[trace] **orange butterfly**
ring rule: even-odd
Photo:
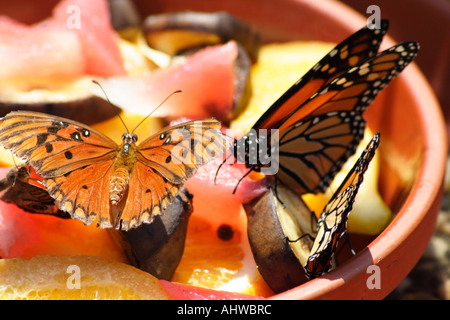
[[[60,211],[56,205],[54,199],[50,197],[50,196],[40,181],[31,177],[32,169],[30,166],[22,165],[10,170],[4,179],[0,180],[0,191],[6,190],[0,195],[0,200],[8,203],[12,203],[24,210],[31,213],[47,214],[64,218],[70,218],[67,213]]]
[[[124,230],[136,227],[143,223],[150,223],[167,205],[173,201],[183,183],[196,172],[197,168],[225,151],[227,141],[220,131],[220,123],[214,119],[197,120],[180,124],[158,132],[136,146],[137,134],[125,132],[122,137],[123,142],[120,146],[100,132],[83,124],[68,119],[36,112],[16,111],[8,114],[0,120],[0,144],[30,165],[44,178],[43,182],[49,193],[56,201],[59,208],[89,225],[97,218],[97,225],[103,228],[113,227]]]

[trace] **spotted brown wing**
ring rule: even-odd
[[[39,175],[45,178],[57,177],[82,167],[114,158],[117,145],[114,141],[98,131],[83,124],[67,119],[51,115],[36,112],[20,111],[14,111],[0,119],[0,143],[5,149],[9,149],[17,156],[33,167]]]

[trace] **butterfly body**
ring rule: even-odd
[[[266,134],[266,132],[263,134],[259,133],[254,130],[252,130],[239,139],[234,139],[233,144],[234,156],[237,161],[242,163],[248,168],[252,168],[253,171],[260,172],[264,168],[268,167],[269,163],[266,161],[268,157],[270,157],[272,153],[272,143],[270,143],[271,138],[270,134]]]
[[[67,119],[35,112],[16,111],[8,114],[0,120],[0,145],[12,150],[16,155],[34,168],[44,179],[44,184],[60,209],[67,212],[73,217],[89,224],[96,220],[100,227],[114,227],[126,230],[144,223],[150,223],[175,197],[182,184],[196,172],[197,168],[226,150],[226,140],[220,132],[220,123],[214,119],[207,119],[192,121],[173,126],[155,134],[137,144],[138,137],[133,133],[124,133],[120,145],[96,130],[80,123]]]
[[[117,149],[117,152],[113,166],[113,172],[110,179],[110,190],[109,190],[111,205],[117,205],[124,195],[127,190],[130,179],[131,174],[133,169],[136,162],[136,146],[137,136],[136,134],[124,133],[122,137],[123,144]]]

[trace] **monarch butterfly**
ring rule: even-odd
[[[329,271],[331,265],[332,257],[337,248],[340,238],[346,234],[347,219],[352,207],[359,188],[363,181],[363,176],[380,143],[380,136],[377,132],[373,137],[353,167],[344,179],[339,187],[335,192],[321,214],[317,222],[317,231],[314,242],[307,260],[304,266],[306,276],[311,279],[319,276]]]
[[[127,132],[122,137],[121,146],[103,134],[85,125],[68,119],[36,112],[14,111],[0,119],[0,144],[33,167],[44,179],[43,183],[59,208],[87,224],[97,219],[97,225],[103,228],[113,227],[124,230],[138,226],[143,222],[148,223],[173,201],[184,181],[193,175],[199,166],[226,151],[226,140],[220,132],[220,123],[214,119],[195,120],[170,127],[153,135],[136,146],[137,134]]]
[[[388,20],[382,20],[380,29],[363,28],[340,43],[323,58],[277,100],[271,106],[259,119],[248,133],[238,140],[234,140],[232,152],[226,158],[216,171],[216,177],[222,165],[233,155],[234,160],[245,164],[249,170],[237,183],[234,192],[243,178],[253,171],[262,172],[268,175],[275,175],[275,183],[279,180],[302,194],[324,192],[349,156],[354,153],[364,133],[365,121],[362,114],[378,93],[400,72],[409,64],[416,55],[419,48],[417,42],[403,42],[377,54],[382,39],[388,28]],[[257,131],[267,130],[267,136],[262,138],[257,136]],[[268,155],[263,153],[264,149],[268,151]]]
[[[0,195],[0,200],[8,203],[12,203],[24,210],[31,213],[47,214],[67,218],[67,214],[58,210],[54,200],[48,193],[44,187],[39,181],[31,177],[33,170],[30,166],[22,165],[10,170],[4,179],[0,180],[0,191],[5,191]]]

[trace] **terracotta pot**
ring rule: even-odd
[[[391,26],[389,33],[395,39],[413,39],[421,44],[421,50],[415,61],[421,69],[432,87],[441,105],[447,125],[447,130],[448,138],[450,135],[450,92],[448,88],[450,81],[450,6],[448,0],[408,0],[407,4],[403,1],[378,0],[376,3],[380,8],[382,17],[390,19],[396,23]],[[365,16],[368,5],[374,4],[374,0],[340,0],[353,8]]]
[[[381,133],[382,141],[380,152],[382,159],[379,187],[386,202],[398,215],[384,231],[356,255],[328,274],[286,292],[275,295],[272,299],[381,299],[391,292],[406,276],[421,256],[433,232],[442,196],[442,188],[447,152],[446,131],[440,107],[430,86],[414,62],[380,94],[365,114],[371,128]],[[136,4],[142,15],[183,10],[211,11],[226,10],[258,29],[264,42],[296,40],[319,40],[339,42],[366,24],[365,18],[346,6],[336,1],[253,0],[239,1],[230,0],[222,2],[195,0],[188,1],[166,0],[135,0]],[[367,284],[374,272],[379,272],[381,282],[380,289],[370,288]],[[383,42],[382,50],[392,46],[394,42],[388,35]],[[380,268],[375,271],[367,267],[373,265]],[[392,20],[390,25],[395,25],[396,21]]]
[[[371,128],[381,133],[380,153],[382,158],[379,185],[383,198],[397,215],[392,223],[375,239],[364,240],[357,244],[364,249],[331,272],[286,292],[275,295],[271,299],[381,299],[391,292],[411,270],[422,254],[433,232],[442,197],[442,188],[447,152],[446,129],[439,105],[430,86],[417,66],[413,63],[385,89],[381,92],[365,114]],[[365,18],[338,1],[282,0],[230,0],[226,1],[184,0],[135,0],[136,5],[142,16],[155,13],[189,10],[212,12],[226,10],[248,23],[260,32],[263,42],[298,40],[319,40],[339,42],[366,24]],[[47,15],[55,1],[45,1],[48,6],[43,6],[41,1],[38,9],[33,1],[28,2],[43,15],[30,14],[34,8],[18,11],[2,4],[0,12],[14,16],[25,22],[35,22]],[[381,284],[379,289],[366,285],[373,273],[372,265],[378,266],[374,271],[379,272]],[[392,46],[394,42],[388,35],[383,42],[382,49]],[[391,26],[397,22],[392,18]]]

